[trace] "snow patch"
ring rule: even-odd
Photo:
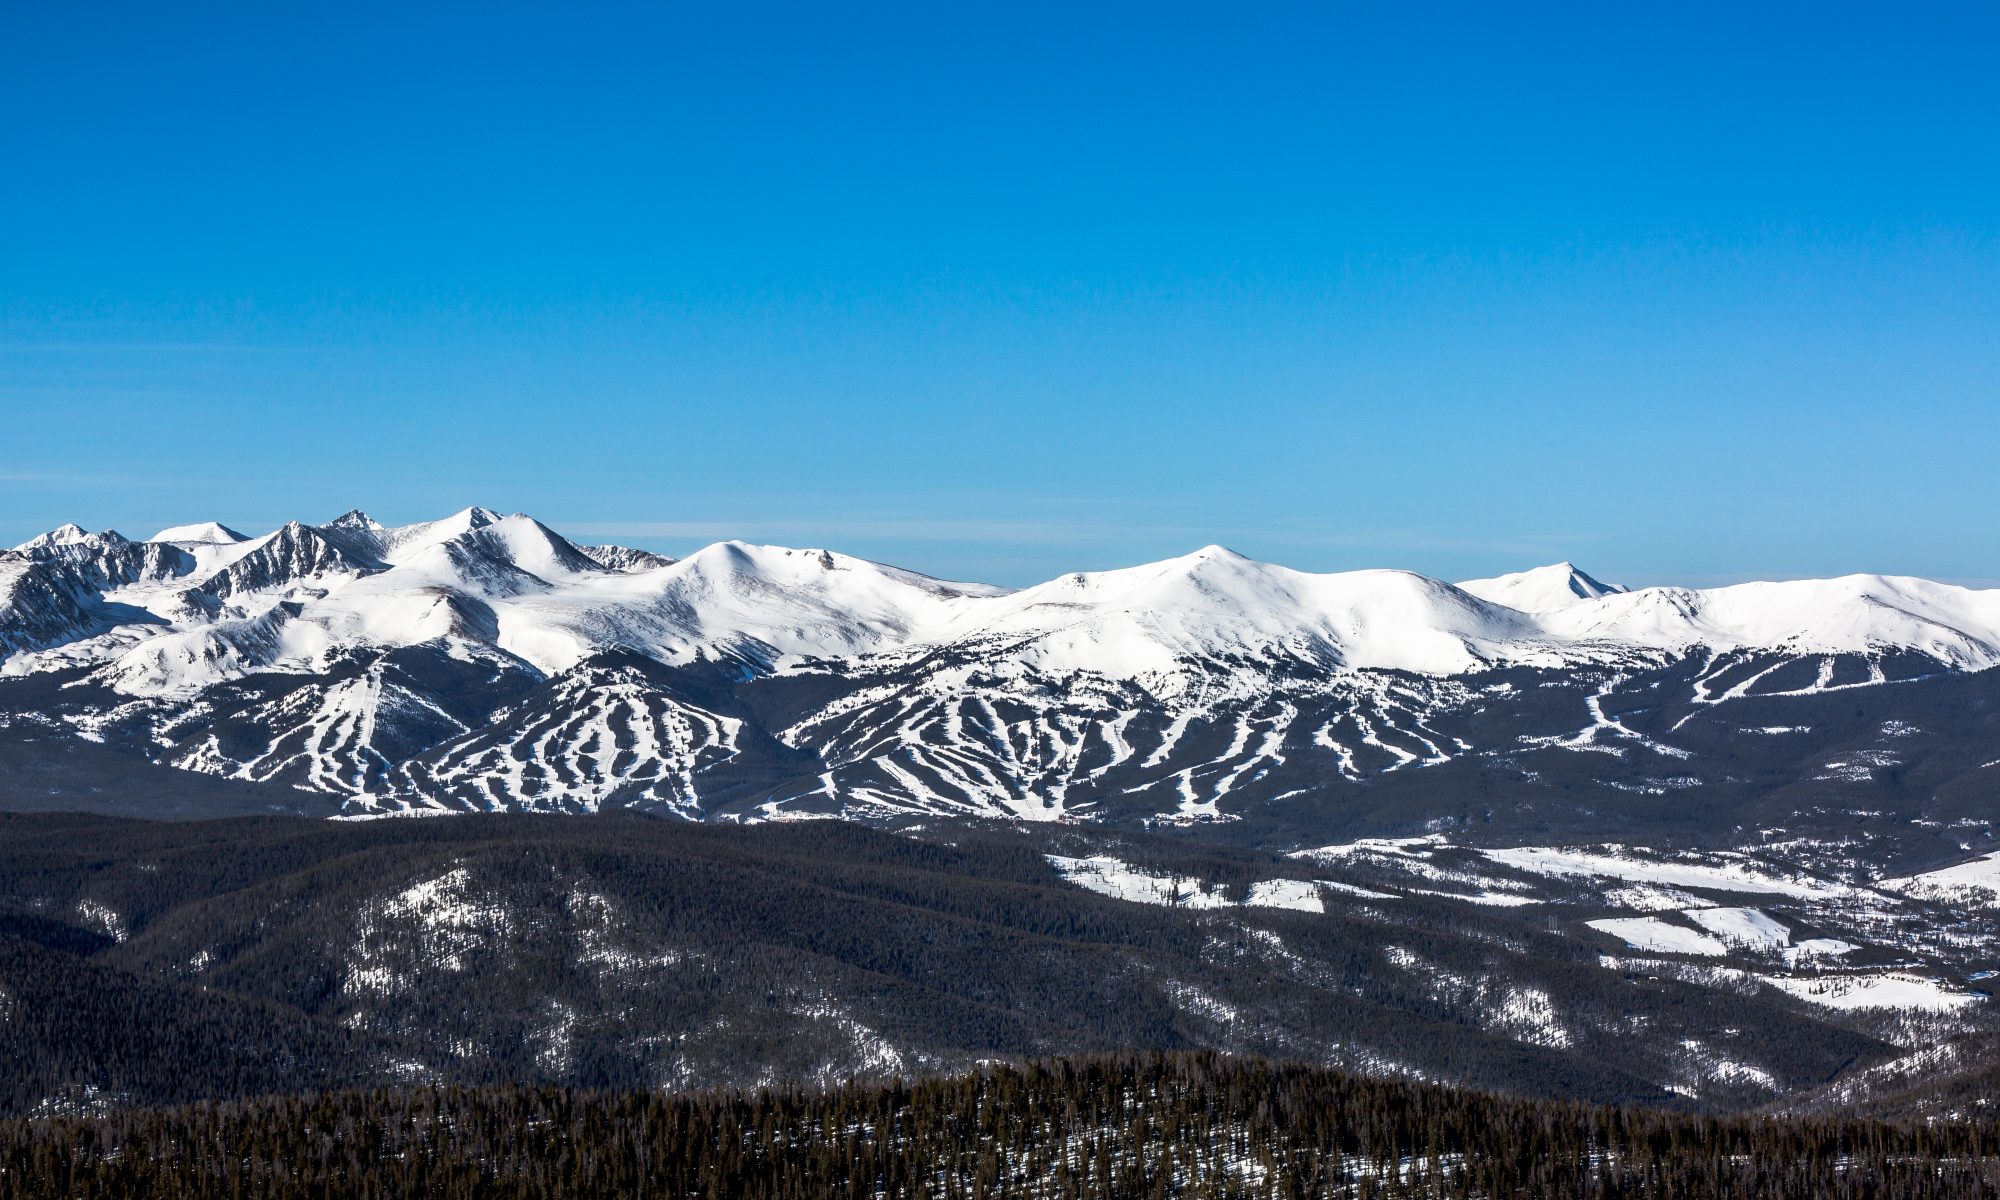
[[[1099,894],[1132,902],[1191,909],[1211,909],[1243,906],[1265,907],[1314,912],[1325,912],[1321,888],[1332,887],[1337,890],[1360,891],[1318,881],[1276,879],[1253,882],[1244,901],[1232,901],[1223,892],[1204,889],[1198,880],[1149,872],[1110,856],[1078,858],[1050,854],[1045,857],[1069,883]]]
[[[1952,989],[1937,979],[1906,973],[1852,974],[1797,977],[1760,976],[1765,982],[1802,1000],[1824,1007],[1840,1010],[1874,1009],[1879,1008],[1942,1012],[1959,1010],[1978,1002],[1978,997]]]
[[[1585,922],[1589,927],[1618,937],[1633,949],[1654,953],[1672,953],[1722,957],[1728,950],[1722,940],[1700,931],[1669,923],[1657,917],[1606,918]]]

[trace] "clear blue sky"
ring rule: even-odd
[[[1173,5],[13,4],[0,41],[0,545],[66,520],[137,534],[209,517],[255,531],[360,505],[388,521],[431,517],[471,503],[529,512],[578,535],[678,551],[723,536],[834,547],[947,575],[1015,582],[1175,554],[1212,541],[1307,569],[1394,565],[1459,578],[1569,557],[1612,580],[1705,582],[1874,570],[1976,581],[2000,578],[2000,8],[1986,4]]]

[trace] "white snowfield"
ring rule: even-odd
[[[147,540],[152,542],[174,544],[189,547],[237,544],[248,540],[245,536],[217,522],[210,521],[171,527],[159,531]]]
[[[1877,886],[1883,889],[1934,902],[1965,904],[1984,907],[2000,907],[2000,851],[1945,868],[1913,875],[1880,880]]]
[[[1770,952],[1781,951],[1790,944],[1790,929],[1757,908],[1720,907],[1688,910],[1684,913],[1692,922],[1721,940],[1725,945],[1742,946],[1753,950]]]
[[[1659,917],[1644,916],[1624,918],[1606,918],[1585,922],[1588,926],[1622,939],[1629,947],[1646,952],[1722,956],[1728,951],[1722,940],[1701,931],[1669,923]]]
[[[1494,578],[1463,581],[1455,585],[1461,590],[1487,601],[1529,613],[1552,612],[1611,594],[1628,591],[1625,587],[1600,582],[1567,561]]]
[[[1757,908],[1686,908],[1677,914],[1697,928],[1672,922],[1664,915],[1601,919],[1585,922],[1590,927],[1620,938],[1631,948],[1644,951],[1722,957],[1733,953],[1780,958],[1790,968],[1820,964],[1860,948],[1854,943],[1834,938],[1809,938],[1793,942],[1790,928]]]
[[[1635,953],[1713,960],[1700,964],[1604,956],[1607,969],[1665,971],[1708,987],[1764,983],[1813,1004],[1834,1008],[1954,1011],[1983,1002],[1982,995],[1906,968],[1833,970],[1840,960],[1868,945],[1911,951],[1935,933],[1931,917],[1899,899],[1886,883],[1863,886],[1825,878],[1736,852],[1676,853],[1629,846],[1479,848],[1453,844],[1444,834],[1363,840],[1296,851],[1290,856],[1334,867],[1365,861],[1372,869],[1370,884],[1475,903],[1543,903],[1556,913],[1571,902],[1624,909],[1626,913],[1579,921],[1580,926],[1616,938]],[[1713,892],[1760,898],[1787,914],[1783,919],[1757,904],[1719,902]],[[1852,936],[1796,936],[1793,919]],[[1453,893],[1427,885],[1449,880]],[[1338,889],[1324,894],[1328,903],[1342,899]],[[1514,872],[1541,878],[1524,884]]]
[[[1860,948],[1856,943],[1829,937],[1795,939],[1789,926],[1757,907],[1698,906],[1670,912],[1590,919],[1583,926],[1615,937],[1640,954],[1687,956],[1721,961],[1694,968],[1693,980],[1712,986],[1767,985],[1814,1005],[1841,1010],[1881,1009],[1950,1013],[1980,1003],[1983,997],[1907,969],[1826,971],[1831,962]],[[1241,902],[1190,879],[1151,872],[1108,855],[1083,858],[1048,855],[1047,860],[1072,885],[1124,901],[1196,911],[1265,906],[1324,913],[1332,903],[1397,899],[1398,895],[1325,880],[1268,880],[1255,883]],[[1417,879],[1440,877],[1464,884],[1460,869],[1431,863],[1428,854],[1455,848],[1436,836],[1404,839],[1375,839],[1296,852],[1291,856],[1333,866],[1361,858],[1400,863]],[[1714,878],[1682,864],[1645,862],[1615,853],[1567,852],[1591,863],[1593,871],[1606,861],[1619,863],[1628,878],[1646,875],[1701,881],[1690,885],[1710,887]],[[1412,894],[1449,897],[1466,903],[1535,902],[1534,898],[1492,891],[1474,896],[1413,887]],[[1602,966],[1617,971],[1670,969],[1667,961],[1604,956]],[[1797,889],[1768,893],[1790,900],[1827,901],[1826,893]],[[1408,967],[1415,959],[1408,951],[1391,948],[1392,959]],[[1754,970],[1726,964],[1747,957],[1762,961]],[[1742,875],[1717,873],[1740,884]]]
[[[1805,1001],[1829,1008],[1846,1010],[1867,1009],[1896,1009],[1946,1012],[1964,1008],[1979,1002],[1979,997],[1953,989],[1936,979],[1907,973],[1851,974],[1789,977],[1760,976],[1763,981]]]
[[[1528,847],[1480,850],[1487,859],[1529,873],[1563,877],[1617,880],[1638,883],[1756,894],[1771,894],[1807,900],[1823,900],[1855,895],[1857,888],[1803,873],[1789,874],[1736,853],[1718,853],[1678,859],[1659,859],[1624,853],[1622,847],[1613,845],[1591,850]]]
[[[1244,906],[1277,908],[1314,912],[1325,912],[1321,888],[1334,885],[1290,879],[1263,880],[1252,884],[1243,902],[1233,901],[1220,892],[1205,890],[1198,881],[1148,872],[1110,856],[1074,857],[1047,855],[1047,859],[1068,882],[1098,894],[1133,902],[1190,909],[1206,909]]]
[[[1660,587],[1607,596],[1544,616],[1549,631],[1572,640],[1605,640],[1660,649],[1772,649],[1807,654],[1863,654],[1890,648],[1916,651],[1955,669],[1980,670],[2000,663],[2000,590],[1976,590],[1909,577],[1854,575],[1834,579],[1749,583],[1706,590]]]
[[[1626,592],[1564,564],[1456,586],[1402,570],[1309,573],[1248,559],[1216,546],[1145,566],[1069,575],[1019,590],[945,581],[832,552],[720,542],[674,562],[618,556],[636,569],[612,569],[530,517],[470,508],[438,521],[386,527],[359,513],[248,538],[213,521],[172,527],[154,536],[181,554],[175,572],[111,587],[82,626],[6,657],[6,673],[97,664],[128,695],[180,694],[257,671],[315,672],[344,649],[437,642],[485,645],[554,674],[597,652],[620,647],[669,662],[720,656],[779,671],[808,660],[879,656],[910,661],[947,652],[1056,675],[1080,673],[1138,685],[1165,699],[1195,690],[1216,673],[1261,673],[1279,662],[1332,674],[1374,668],[1453,678],[1507,665],[1635,664],[1693,651],[1769,650],[1797,656],[1918,651],[1955,670],[2000,665],[2000,592],[1873,575],[1703,589],[1656,587]],[[85,556],[130,542],[67,525],[21,545],[23,554]],[[6,555],[0,573],[0,629],[28,603],[23,561]]]

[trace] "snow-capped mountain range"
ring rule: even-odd
[[[1619,760],[1623,786],[1662,789],[1742,709],[1919,679],[1962,676],[2000,664],[2000,594],[1910,578],[1867,575],[1703,589],[1608,586],[1567,563],[1456,585],[1397,570],[1304,573],[1209,546],[1179,558],[1011,589],[941,580],[833,552],[719,542],[678,561],[626,547],[576,545],[529,516],[470,508],[436,521],[389,528],[359,512],[250,537],[213,522],[173,527],[142,541],[65,525],[0,555],[0,677],[61,684],[0,705],[185,769],[325,791],[358,813],[441,807],[584,809],[629,804],[740,818],[920,811],[1202,822],[1307,802],[1410,768],[1517,761],[1544,752]]]

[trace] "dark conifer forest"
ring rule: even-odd
[[[825,1197],[1503,1197],[1690,1200],[1907,1200],[2000,1195],[2000,1129],[1988,1124],[1898,1125],[1852,1119],[1721,1118],[1524,1099],[1202,1053],[1051,1060],[911,1083],[684,1095],[509,1087],[351,1091],[135,1111],[92,1119],[21,1120],[0,1125],[0,1197],[466,1198],[641,1196],[807,1200]]]
[[[1605,967],[1606,942],[1554,901],[1487,909],[1406,892],[1293,911],[1232,900],[1322,870],[1287,858],[1166,837],[939,822],[893,831],[822,821],[741,828],[635,817],[487,817],[353,824],[283,817],[163,824],[73,816],[0,816],[0,1197],[990,1197],[1953,1197],[1997,1194],[2000,1128],[1991,1123],[1992,1035],[1979,1009],[1951,1020],[1832,1014],[1773,991],[1680,978],[1671,960]],[[1111,853],[1206,900],[1200,905],[1122,900],[1076,886],[1053,863]],[[1357,867],[1341,870],[1347,887],[1396,885]]]

